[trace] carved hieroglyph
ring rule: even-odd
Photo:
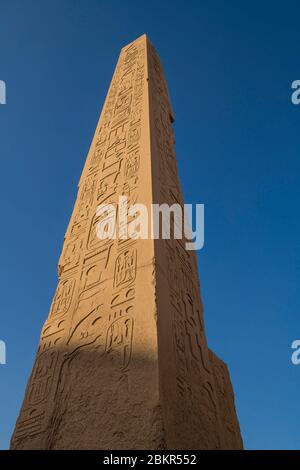
[[[122,239],[100,240],[95,232],[99,220],[95,209],[102,203],[117,203],[120,195],[127,195],[130,204],[143,203],[150,209],[150,203],[183,203],[177,172],[172,125],[173,117],[161,64],[156,51],[144,35],[122,49],[79,184],[77,200],[66,234],[58,268],[59,280],[48,318],[43,328],[35,362],[11,444],[12,449],[241,449],[242,442],[234,405],[234,398],[226,365],[209,350],[206,342],[195,252],[186,251],[183,240]]]

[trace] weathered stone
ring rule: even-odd
[[[99,240],[95,230],[100,221],[95,209],[102,203],[117,204],[119,195],[126,195],[131,203],[143,203],[150,209],[151,203],[184,203],[178,179],[172,125],[174,118],[160,61],[153,47],[145,35],[122,49],[80,181],[76,203],[66,234],[58,268],[59,281],[48,318],[42,330],[38,352],[11,443],[13,449],[232,449],[243,448],[234,406],[234,399],[227,368],[207,347],[195,252],[186,250],[183,240],[143,239]]]

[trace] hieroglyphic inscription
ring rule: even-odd
[[[137,262],[137,247],[116,241],[106,242],[97,237],[96,228],[99,221],[96,212],[97,206],[102,203],[117,203],[118,195],[126,195],[130,201],[137,201],[138,177],[140,165],[140,151],[142,100],[145,77],[145,63],[146,51],[145,40],[141,39],[133,43],[121,53],[78,188],[78,195],[65,239],[58,267],[59,281],[48,318],[43,328],[36,360],[14,437],[15,442],[33,434],[45,432],[48,418],[43,410],[50,396],[57,396],[57,383],[64,383],[59,379],[60,371],[66,371],[66,365],[78,350],[99,343],[105,356],[114,358],[115,365],[122,370],[129,366],[133,340],[135,285]],[[106,298],[108,292],[111,298]]]
[[[156,240],[146,245],[136,238],[99,239],[97,230],[110,222],[108,215],[113,213],[98,214],[97,208],[100,204],[117,205],[121,196],[127,196],[128,206],[141,202],[155,202],[184,204],[178,179],[172,123],[174,119],[160,60],[145,35],[122,49],[78,186],[78,194],[64,241],[58,265],[58,283],[48,317],[42,330],[36,358],[12,441],[12,448],[57,448],[61,435],[72,449],[74,442],[68,435],[73,432],[73,424],[87,436],[89,449],[91,436],[95,434],[93,446],[107,448],[106,434],[113,432],[113,439],[125,439],[123,448],[129,448],[139,435],[130,441],[128,423],[138,417],[150,448],[164,448],[166,440],[162,435],[162,417],[156,415],[165,404],[160,396],[161,388],[176,396],[173,406],[174,428],[169,435],[190,433],[204,436],[218,426],[220,410],[228,431],[225,446],[240,445],[231,395],[227,393],[230,382],[223,364],[210,354],[206,342],[195,254],[184,249],[184,240],[164,240],[161,260],[156,260],[158,244]],[[165,361],[163,353],[158,354],[158,317],[168,320],[169,327],[161,336],[166,344],[167,356],[172,358],[170,377],[160,388],[158,371]],[[90,433],[85,420],[91,401],[98,407],[101,397],[105,397],[96,420],[105,427]],[[87,375],[102,373],[98,383],[89,388],[80,377],[87,365]],[[159,283],[158,264],[164,274],[164,293]],[[214,448],[220,448],[219,437],[211,439]],[[159,312],[157,298],[163,298],[164,308]],[[121,207],[116,209],[117,223],[121,220]],[[115,427],[115,418],[120,416],[120,430]],[[124,406],[129,404],[128,413],[129,419],[125,416]],[[179,438],[174,448],[183,448]],[[195,444],[188,441],[187,448],[194,448]],[[137,390],[141,377],[147,377]],[[69,400],[73,393],[80,400]],[[70,422],[61,426],[67,415]],[[145,411],[139,416],[139,411],[143,406]],[[168,363],[164,370],[169,375]],[[134,216],[127,214],[129,222]],[[109,383],[104,385],[104,376]],[[122,397],[121,390],[128,394]]]
[[[180,403],[184,407],[182,412],[196,417],[200,416],[199,425],[210,427],[210,421],[218,421],[218,408],[216,396],[214,389],[214,379],[210,363],[204,329],[198,283],[196,265],[193,252],[186,251],[181,240],[172,239],[165,242],[166,246],[164,253],[165,260],[160,261],[167,266],[166,273],[168,279],[170,298],[170,306],[173,318],[173,333],[174,354],[176,365],[176,385]],[[161,202],[171,204],[184,204],[177,176],[176,159],[174,149],[174,139],[172,125],[173,118],[161,65],[156,52],[150,47],[149,62],[152,93],[153,120],[156,151],[159,156],[159,175],[160,181],[158,198]],[[207,412],[212,414],[206,423],[201,421],[201,414],[206,419]],[[180,421],[180,409],[178,415]]]

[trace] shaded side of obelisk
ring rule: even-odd
[[[168,240],[160,239],[155,240],[156,292],[158,316],[158,340],[160,383],[160,398],[167,446],[171,449],[239,449],[243,446],[234,403],[234,399],[227,366],[208,349],[205,332],[197,264],[195,251],[186,250],[185,240],[172,238]],[[153,199],[154,203],[183,206],[184,202],[178,175],[174,145],[175,141],[172,126],[174,119],[162,66],[159,57],[152,45],[148,42],[149,82],[149,106],[150,114]]]
[[[48,318],[43,327],[35,362],[10,447],[17,449],[200,449],[242,448],[242,443],[234,406],[234,399],[227,368],[209,349],[206,342],[195,252],[185,250],[184,240],[120,239],[100,240],[96,231],[109,219],[109,212],[99,214],[97,207],[101,204],[116,205],[121,194],[127,196],[129,204],[142,203],[150,210],[151,203],[184,204],[177,173],[172,124],[173,117],[161,64],[153,47],[144,35],[122,49],[79,183],[77,199],[65,237],[58,270],[59,280]]]

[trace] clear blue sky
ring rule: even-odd
[[[299,78],[300,2],[248,1],[92,1],[30,1],[0,0],[0,79],[7,83],[7,105],[0,106],[1,204],[1,261],[0,265],[1,309],[0,338],[7,343],[7,365],[0,367],[0,448],[7,448],[32,366],[41,328],[47,315],[56,284],[56,268],[64,234],[76,195],[76,187],[92,136],[121,47],[146,32],[157,49],[164,65],[176,119],[175,126],[177,156],[186,202],[205,204],[205,248],[198,253],[207,332],[209,344],[229,365],[234,386],[239,417],[246,449],[299,449],[299,402],[300,368],[291,364],[291,341],[300,338],[300,301],[299,296],[300,254],[299,189],[300,106],[291,105],[291,82]]]

